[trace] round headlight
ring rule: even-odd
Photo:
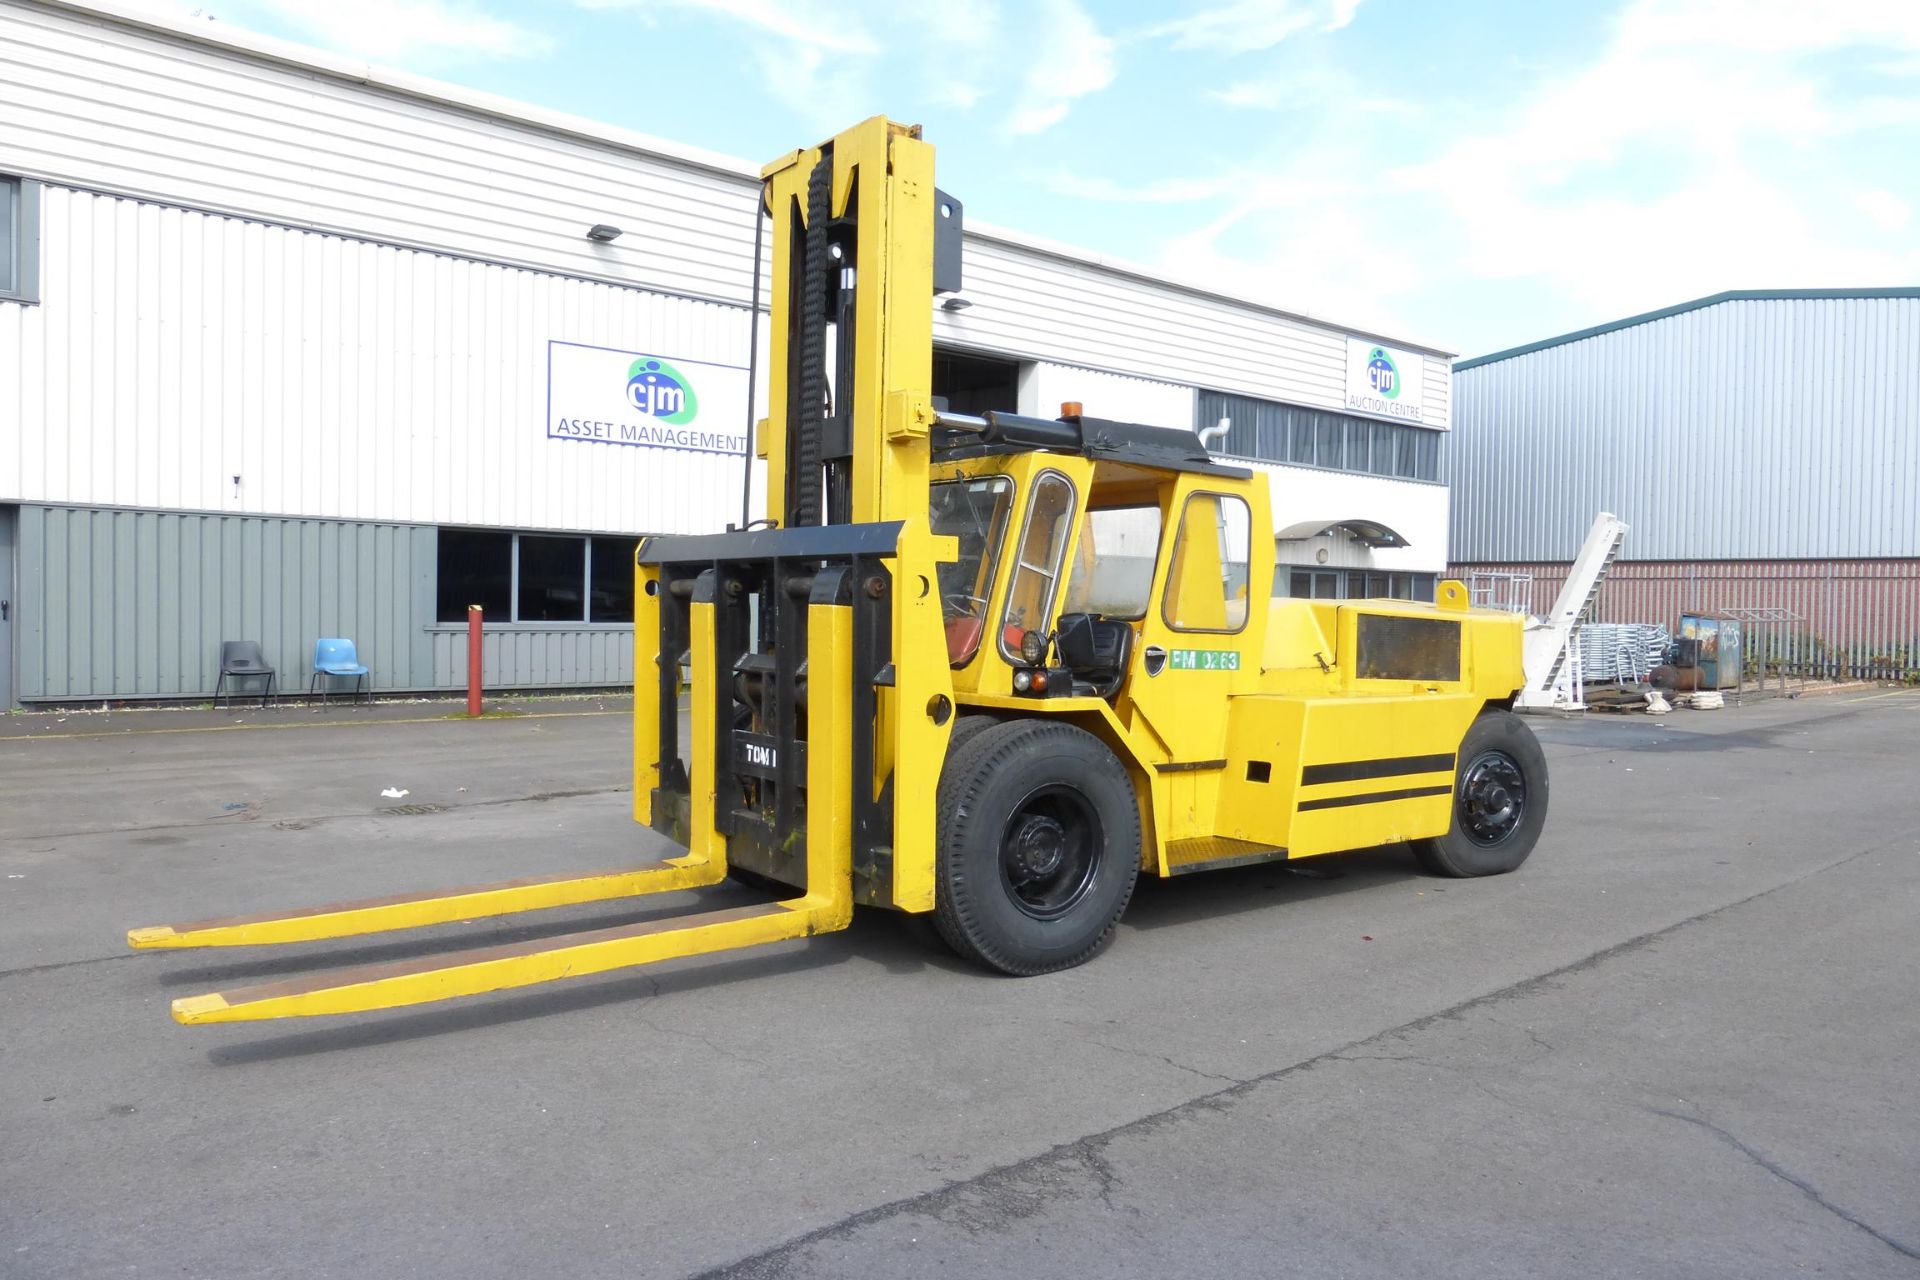
[[[1012,683],[1015,691],[1024,693],[1030,689],[1032,682],[1032,672],[1022,669],[1015,672],[1012,678]]]
[[[1045,633],[1037,629],[1025,631],[1020,643],[1020,653],[1023,660],[1030,665],[1040,665],[1045,659],[1047,647],[1047,637]]]

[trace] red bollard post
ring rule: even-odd
[[[482,713],[482,695],[481,691],[483,656],[482,626],[484,609],[478,605],[470,605],[468,616],[468,687],[467,714],[471,717],[479,717]]]

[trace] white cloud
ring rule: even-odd
[[[1871,0],[1815,8],[1793,0],[1636,0],[1625,7],[1593,60],[1524,91],[1490,124],[1460,104],[1431,103],[1417,138],[1390,115],[1359,122],[1349,110],[1319,121],[1283,91],[1242,83],[1217,96],[1235,105],[1293,111],[1295,142],[1235,206],[1169,247],[1162,263],[1343,318],[1405,316],[1426,336],[1479,349],[1731,287],[1908,284],[1920,275],[1920,244],[1907,232],[1920,181],[1896,154],[1920,154],[1920,2]],[[1481,298],[1512,297],[1514,288],[1559,301],[1562,314],[1493,316],[1463,324],[1487,334],[1450,332]],[[1865,85],[1848,80],[1843,55],[1894,80]],[[1422,161],[1420,142],[1451,138]],[[1318,192],[1311,203],[1297,199],[1300,184]]]
[[[669,9],[713,15],[742,25],[759,35],[771,37],[804,48],[847,54],[875,54],[881,49],[859,17],[843,6],[820,12],[805,5],[767,0],[578,0],[585,9],[635,9],[647,14]]]
[[[1030,0],[1008,22],[997,0],[952,0],[937,6],[903,6],[876,0],[574,0],[586,9],[630,11],[651,25],[675,18],[710,20],[732,30],[744,43],[742,54],[757,70],[757,89],[778,101],[808,127],[825,132],[899,105],[899,94],[885,95],[880,87],[908,79],[919,102],[966,110],[992,103],[1010,103],[1003,121],[1010,134],[1035,134],[1059,122],[1077,99],[1107,86],[1116,73],[1113,44],[1075,0]]]
[[[1871,222],[1884,231],[1899,231],[1909,223],[1912,210],[1908,202],[1891,192],[1875,187],[1856,192],[1853,197],[1853,203]]]
[[[1108,87],[1116,76],[1114,44],[1074,0],[1042,0],[1028,11],[1028,24],[1020,38],[1031,59],[1025,75],[1022,90],[1008,120],[1008,129],[1015,134],[1038,133],[1063,120],[1075,100]]]
[[[545,35],[469,5],[431,0],[251,0],[236,7],[242,20],[250,11],[271,15],[298,30],[303,37],[333,49],[373,60],[454,54],[490,57],[540,56],[551,51],[552,41]]]
[[[1143,35],[1170,39],[1173,47],[1239,53],[1268,49],[1304,31],[1333,32],[1349,26],[1362,0],[1233,0],[1148,29]]]

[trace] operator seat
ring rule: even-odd
[[[1061,614],[1056,638],[1059,661],[1073,673],[1073,694],[1111,699],[1116,693],[1127,675],[1134,639],[1133,627],[1125,621],[1086,613]]]

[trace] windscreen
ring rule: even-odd
[[[972,660],[979,646],[1013,492],[1012,480],[1002,475],[935,483],[931,488],[931,532],[958,539],[958,559],[939,566],[938,572],[951,665],[958,667]]]

